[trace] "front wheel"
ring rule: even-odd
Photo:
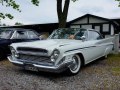
[[[80,55],[75,54],[72,58],[73,62],[74,63],[70,65],[69,68],[69,72],[74,75],[75,74],[76,74],[80,71],[81,65],[81,60],[79,56]]]

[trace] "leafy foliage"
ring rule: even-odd
[[[74,2],[78,0],[72,0]]]
[[[3,6],[7,7],[11,7],[16,10],[20,12],[19,6],[20,7],[14,0],[0,0],[0,4]],[[3,19],[7,18],[6,17],[10,19],[13,19],[13,16],[12,15],[8,13],[4,13],[0,12],[0,20]]]
[[[41,0],[31,0],[32,3],[37,6],[39,5],[39,1]]]
[[[120,8],[120,0],[114,0],[119,2],[119,5],[118,5]]]
[[[16,22],[15,25],[24,25],[22,23],[18,22]]]
[[[16,10],[20,12],[21,12],[20,7],[20,5],[15,2],[17,1],[13,0],[0,0],[0,4],[3,6],[7,7],[11,7]],[[0,20],[3,19],[7,18],[6,17],[10,19],[11,19],[15,18],[11,15],[13,14],[5,13],[0,12]],[[37,6],[39,5],[39,0],[31,0],[32,3]]]

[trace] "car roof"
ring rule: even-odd
[[[65,29],[77,30],[81,30],[88,31],[92,31],[100,33],[100,32],[95,29],[91,29],[87,28],[89,29],[83,28],[59,28],[54,30]]]
[[[68,29],[77,30],[88,30],[84,28],[59,28],[54,30],[64,29]]]

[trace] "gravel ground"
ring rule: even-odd
[[[69,76],[64,73],[65,74],[57,74],[41,72],[34,72],[22,70],[22,69],[13,65],[7,60],[0,61],[0,90],[120,90],[120,56],[115,56],[111,55],[107,58],[109,59],[100,59],[83,67],[79,73],[77,75],[73,76]]]

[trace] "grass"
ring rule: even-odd
[[[90,71],[92,68],[92,74],[94,71],[94,75],[98,77],[99,77],[96,81],[96,83],[95,81],[92,87],[92,90],[119,90],[120,87],[118,82],[120,81],[120,53],[118,54],[110,54],[107,59],[100,61],[96,66],[91,68]]]
[[[118,54],[112,54],[108,57],[107,61],[107,65],[109,65],[109,68],[111,69],[109,69],[111,73],[115,76],[120,76],[120,53]]]
[[[119,66],[120,68],[120,53],[118,54],[110,54],[108,58],[107,59],[107,64],[110,65],[115,66]]]
[[[112,74],[116,76],[119,76],[120,74],[120,67],[114,67],[110,70],[112,70]]]

